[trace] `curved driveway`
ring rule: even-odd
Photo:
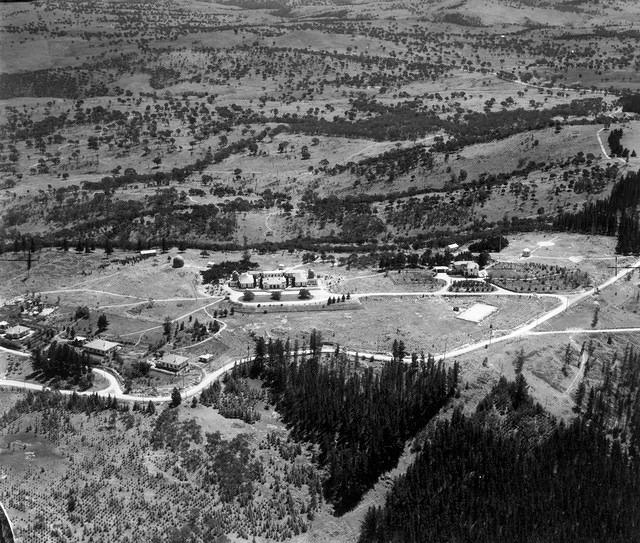
[[[568,307],[577,303],[614,283],[640,267],[640,258],[630,266],[622,270],[598,286],[577,294],[569,296],[550,294],[539,294],[538,296],[555,297],[562,302],[555,308],[506,334],[454,349],[445,353],[435,355],[436,360],[455,357],[483,348],[491,344],[505,341],[530,334],[576,333],[587,332],[605,332],[605,330],[578,330],[533,332],[534,328],[564,312]],[[109,384],[108,388],[97,391],[86,391],[81,394],[97,394],[104,397],[110,396],[125,401],[152,402],[159,403],[171,401],[170,396],[141,396],[124,393],[115,377],[103,370],[95,368],[93,371],[107,380]],[[238,364],[246,363],[250,358],[245,357],[229,362],[220,368],[208,374],[193,387],[180,391],[183,399],[195,396]],[[360,298],[371,296],[431,296],[500,295],[529,296],[531,295],[499,290],[489,293],[479,293],[419,292],[385,292],[354,295]],[[33,390],[43,390],[43,385],[14,380],[0,379],[0,386],[11,387]],[[391,356],[387,354],[361,352],[350,350],[343,350],[348,356],[358,356],[384,361],[390,360]],[[636,332],[637,328],[622,328],[620,329],[607,329],[606,332]],[[0,347],[1,350],[25,357],[29,357],[29,353],[21,353]],[[322,353],[330,353],[335,349],[330,346],[323,346]],[[71,390],[60,390],[64,394],[73,394]],[[406,357],[404,361],[410,361],[410,357]]]

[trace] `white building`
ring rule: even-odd
[[[155,361],[155,366],[160,369],[163,369],[175,372],[178,372],[184,369],[188,366],[188,358],[186,357],[174,354],[165,354],[163,357]]]
[[[278,276],[270,276],[262,278],[262,289],[282,289],[286,288],[286,278],[282,275]]]
[[[244,289],[249,288],[254,288],[255,284],[255,280],[254,276],[250,274],[245,272],[240,275],[238,281],[239,287]]]
[[[306,271],[296,270],[289,274],[289,276],[293,282],[292,286],[297,288],[298,287],[306,287],[308,284],[308,276]]]
[[[479,273],[479,265],[474,261],[455,261],[451,263],[451,271],[454,273],[463,275],[466,277],[478,277]]]
[[[89,354],[104,357],[109,357],[113,355],[121,345],[119,343],[107,341],[102,339],[94,339],[83,346],[84,351]]]
[[[24,337],[30,333],[31,329],[27,327],[21,325],[17,325],[6,329],[5,336],[8,339],[20,339]]]

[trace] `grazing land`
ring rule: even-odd
[[[617,543],[638,540],[640,285],[640,3],[628,0],[470,0],[454,1],[223,0],[216,2],[114,0],[39,0],[0,4],[0,494],[20,542],[307,543],[434,540]]]

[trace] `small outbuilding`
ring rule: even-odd
[[[531,250],[528,248],[524,248],[522,252],[522,257],[527,258],[531,256]]]

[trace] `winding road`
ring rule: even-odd
[[[640,258],[631,265],[597,286],[574,295],[538,294],[539,297],[553,297],[559,300],[559,304],[548,312],[514,329],[509,333],[460,347],[434,356],[437,361],[447,358],[454,358],[484,348],[490,345],[528,335],[567,334],[578,333],[640,333],[640,328],[631,327],[594,330],[588,329],[578,329],[551,331],[534,331],[537,326],[552,319],[565,311],[570,307],[601,290],[608,287],[640,267]],[[163,403],[171,400],[170,396],[143,396],[128,394],[123,392],[117,379],[112,374],[94,367],[94,373],[106,379],[109,384],[107,388],[96,391],[86,391],[81,394],[97,394],[104,397],[111,396],[123,401],[129,401]],[[181,390],[182,399],[195,396],[238,364],[246,363],[251,357],[243,357],[229,362],[204,377],[200,382],[189,388]],[[373,296],[478,296],[478,293],[452,293],[441,290],[434,292],[388,292],[366,293],[355,295],[358,299]],[[43,390],[43,386],[39,384],[0,378],[0,386],[32,390]],[[342,351],[351,357],[356,355],[381,361],[391,360],[391,356],[387,354],[371,353],[343,349]],[[483,293],[482,296],[490,295],[530,296],[531,295],[498,289],[489,293]],[[173,320],[179,320],[199,311],[204,311],[209,315],[207,308],[220,302],[223,297],[213,302],[188,313]],[[30,354],[15,351],[0,347],[0,350],[28,358]],[[322,349],[323,354],[333,352],[334,347],[325,344]],[[64,394],[73,394],[71,390],[60,390]],[[137,331],[126,335],[145,333]],[[153,330],[161,327],[161,325],[148,329]],[[411,357],[406,357],[404,361],[409,362]]]

